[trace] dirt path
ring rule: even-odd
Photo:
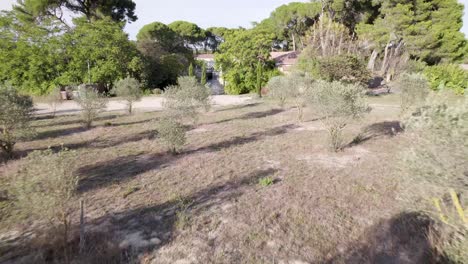
[[[215,108],[216,107],[232,105],[239,105],[247,103],[253,97],[246,95],[248,96],[222,95],[213,95],[212,98],[212,102]],[[156,96],[151,96],[149,97],[144,97],[141,101],[134,104],[134,108],[136,112],[146,112],[158,110],[162,109],[163,98]],[[80,106],[73,101],[65,101],[64,103],[58,106],[56,110],[56,114],[59,115],[75,114],[80,112],[81,110]],[[114,112],[125,111],[126,107],[126,102],[121,100],[115,99],[117,100],[110,100],[107,106],[107,111]],[[41,115],[48,114],[52,112],[52,110],[48,104],[42,103],[38,103],[34,105],[36,109],[35,114]]]

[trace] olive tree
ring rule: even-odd
[[[303,121],[304,113],[304,109],[307,105],[307,96],[311,93],[313,86],[313,80],[307,76],[299,73],[293,73],[288,76],[278,76],[271,79],[267,85],[268,91],[268,98],[278,102],[280,107],[284,107],[287,101],[291,101],[298,110],[298,121],[301,122]]]
[[[285,88],[290,89],[290,96],[294,104],[298,111],[298,121],[303,123],[304,115],[304,109],[307,105],[308,98],[313,91],[313,79],[306,75],[304,76],[300,74],[296,73],[289,76],[288,77],[290,81],[290,86]]]
[[[64,149],[56,153],[50,150],[32,152],[24,161],[17,173],[12,184],[12,193],[15,200],[15,207],[19,216],[32,218],[48,224],[57,230],[61,237],[61,241],[64,251],[65,262],[69,264],[68,257],[67,242],[69,238],[71,223],[71,217],[76,208],[76,190],[79,179],[75,172],[75,170],[78,160],[78,156],[75,152]]]
[[[84,85],[79,87],[79,96],[74,100],[82,107],[81,115],[86,128],[90,128],[92,126],[92,122],[99,116],[99,114],[105,110],[107,103],[107,99],[101,95],[96,90],[89,88]]]
[[[336,81],[332,82],[320,81],[316,81],[313,86],[313,93],[310,97],[310,102],[316,112],[322,117],[322,121],[329,133],[329,141],[331,150],[336,151],[340,150],[342,147],[342,130],[349,124],[350,120],[361,117],[365,113],[369,111],[369,107],[365,101],[365,89],[361,86],[354,84],[346,84]]]
[[[118,97],[122,97],[127,103],[127,109],[129,114],[132,114],[133,107],[133,103],[141,100],[141,99],[143,95],[142,91],[140,87],[140,83],[136,79],[129,77],[126,78],[118,81],[115,86],[114,91],[114,92]]]
[[[290,83],[288,78],[284,76],[278,76],[271,78],[267,85],[267,92],[268,92],[267,96],[278,103],[279,107],[283,108],[285,105],[286,101],[290,96],[290,92],[288,88],[289,88]]]
[[[422,106],[425,102],[430,90],[429,84],[425,76],[421,74],[414,73],[412,74],[402,74],[396,83],[396,87],[401,91],[401,109],[403,114],[410,112]]]
[[[183,120],[187,118],[191,119],[194,122],[196,122],[199,114],[200,109],[209,110],[211,106],[210,97],[210,89],[200,84],[195,77],[189,77],[185,76],[178,78],[178,85],[175,85],[167,87],[163,95],[165,99],[163,105],[171,115],[176,116],[178,120]]]
[[[0,84],[0,146],[1,150],[7,159],[12,158],[15,144],[20,140],[28,138],[33,135],[33,130],[30,125],[31,116],[33,109],[33,103],[31,97],[19,94],[16,89],[8,84]]]
[[[55,88],[57,89],[54,89],[44,98],[46,102],[52,110],[52,116],[55,117],[57,108],[59,105],[63,103],[63,100],[60,93],[60,89],[59,88]]]
[[[181,147],[185,144],[186,138],[186,128],[183,123],[188,119],[195,123],[197,122],[200,109],[209,110],[210,106],[210,89],[198,83],[195,77],[180,77],[178,80],[178,85],[167,87],[163,95],[165,99],[163,105],[166,109],[165,110],[164,116],[157,125],[158,134],[160,139],[167,145],[170,151],[174,153],[178,152]]]
[[[169,151],[175,154],[179,152],[181,148],[186,142],[186,135],[187,129],[182,123],[178,121],[172,116],[169,115],[162,118],[158,121],[157,126],[158,135],[161,140],[165,146],[169,149]]]

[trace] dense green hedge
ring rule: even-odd
[[[454,91],[458,94],[464,94],[466,89],[468,88],[468,71],[462,69],[459,65],[453,64],[443,64],[439,65],[428,67],[424,70],[424,73],[430,83],[431,89],[436,90],[445,89],[449,89]]]

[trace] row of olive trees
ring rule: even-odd
[[[33,104],[31,97],[19,93],[15,88],[8,84],[0,84],[0,150],[7,160],[12,158],[14,151],[14,147],[18,141],[31,138],[35,133],[29,122],[32,120]],[[75,101],[80,105],[82,120],[86,128],[90,128],[92,124],[106,108],[108,101],[106,97],[100,94],[95,90],[82,85],[78,89],[78,95]],[[130,115],[133,111],[133,104],[141,99],[142,93],[139,82],[135,79],[129,77],[117,82],[114,89],[114,93],[119,97],[123,98],[127,103],[127,110]],[[52,110],[52,115],[55,116],[57,106],[62,103],[59,90],[55,90],[45,98]]]
[[[51,226],[49,237],[55,237],[56,249],[60,254],[56,257],[66,263],[72,263],[73,257],[69,243],[71,236],[72,217],[78,209],[77,189],[79,181],[76,171],[78,163],[78,155],[74,150],[63,149],[56,153],[50,149],[43,151],[35,151],[28,155],[17,171],[9,187],[8,194],[14,201],[15,214],[19,219],[28,218],[33,218]],[[162,117],[157,124],[157,131],[162,142],[168,147],[170,151],[176,153],[185,144],[187,128],[186,123],[196,124],[201,110],[210,110],[210,92],[208,88],[198,83],[194,77],[179,77],[177,86],[169,86],[164,93],[164,104],[165,110]],[[30,97],[20,95],[12,86],[2,86],[0,90],[0,98],[1,108],[0,121],[2,125],[1,143],[2,147],[12,152],[14,142],[27,136],[32,129],[29,123],[32,117],[33,104]],[[79,88],[79,97],[75,99],[82,108],[82,116],[85,126],[90,127],[92,123],[105,108],[107,100],[96,92],[83,86]],[[117,95],[127,100],[129,113],[132,113],[132,103],[141,98],[138,81],[128,78],[118,82],[115,89]]]
[[[304,116],[304,108],[309,107],[315,111],[320,117],[322,122],[329,133],[329,139],[330,147],[333,151],[337,151],[343,148],[342,135],[343,129],[349,124],[350,120],[359,118],[370,109],[365,101],[365,89],[361,86],[357,84],[346,84],[336,81],[330,82],[319,80],[316,81],[307,76],[297,74],[293,74],[288,76],[280,76],[272,78],[267,85],[269,97],[275,100],[279,103],[280,107],[284,107],[285,103],[291,101],[298,110],[298,120],[302,123]]]

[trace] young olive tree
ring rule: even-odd
[[[290,92],[289,87],[290,89],[290,81],[287,77],[283,76],[278,76],[271,78],[267,85],[268,93],[268,98],[272,99],[278,103],[279,107],[283,108],[284,107],[287,100],[290,96]]]
[[[182,147],[186,142],[186,136],[187,128],[180,122],[176,120],[174,116],[169,115],[164,117],[158,121],[157,126],[158,135],[164,145],[168,148],[171,153],[175,154],[179,152]]]
[[[303,76],[300,74],[295,73],[287,77],[290,81],[290,86],[286,89],[289,89],[291,98],[298,111],[298,121],[303,123],[304,115],[304,110],[307,105],[308,98],[312,92],[314,80],[307,76]]]
[[[31,116],[33,109],[33,104],[32,99],[28,96],[22,95],[17,92],[17,90],[8,84],[0,84],[0,149],[7,159],[12,158],[15,144],[20,140],[31,137],[34,133],[30,125]]]
[[[365,113],[369,111],[369,108],[364,98],[365,94],[364,88],[358,85],[352,84],[345,84],[335,81],[336,82],[316,81],[313,86],[313,93],[310,97],[311,103],[318,114],[322,116],[322,121],[329,133],[330,150],[337,151],[342,148],[342,132],[351,120],[361,117]]]
[[[170,151],[174,153],[178,152],[185,143],[186,139],[186,127],[183,125],[184,121],[188,119],[195,123],[197,122],[200,107],[207,111],[210,109],[210,89],[198,83],[195,77],[180,77],[178,80],[178,85],[167,87],[163,95],[165,99],[163,105],[166,109],[164,116],[158,123],[157,128],[159,137],[168,147]]]
[[[197,121],[200,109],[209,110],[211,106],[210,97],[211,94],[209,88],[199,84],[195,77],[186,77],[178,77],[178,85],[167,87],[163,95],[165,99],[163,105],[173,116],[177,116],[177,119],[182,121],[187,117],[195,122]]]
[[[140,87],[140,83],[136,79],[129,77],[126,78],[118,81],[115,86],[114,91],[115,94],[119,97],[121,97],[127,101],[127,109],[129,114],[132,114],[134,101],[135,102],[136,102],[140,101],[143,95],[142,91]]]
[[[78,157],[75,152],[64,149],[55,154],[51,149],[44,151],[36,151],[32,153],[26,158],[24,164],[20,167],[12,184],[12,193],[15,199],[15,206],[18,211],[18,216],[29,217],[47,223],[58,231],[61,236],[61,240],[64,251],[65,263],[69,263],[69,256],[67,246],[67,242],[69,238],[71,223],[71,216],[76,208],[76,190],[78,183],[78,177],[75,173],[76,164]]]
[[[60,89],[58,88],[54,89],[45,97],[46,104],[47,103],[52,110],[52,116],[55,117],[56,113],[57,107],[63,103],[63,100],[60,93]]]
[[[422,106],[425,102],[430,90],[429,84],[425,76],[421,74],[414,73],[412,74],[402,74],[396,83],[396,87],[401,91],[401,110],[403,114],[410,112]]]
[[[79,97],[74,100],[81,106],[82,110],[81,115],[86,128],[90,128],[92,126],[92,122],[99,116],[99,114],[105,110],[107,103],[107,99],[99,94],[96,90],[87,88],[84,85],[79,88]]]

